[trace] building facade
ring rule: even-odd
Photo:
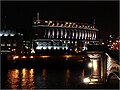
[[[23,42],[22,44],[23,38],[23,34],[19,33],[18,33],[14,30],[1,30],[0,33],[1,43],[0,41],[1,51],[0,49],[1,54],[9,54],[7,53],[14,54],[19,54],[23,53]]]
[[[84,23],[74,22],[59,21],[53,20],[40,20],[39,17],[39,13],[37,13],[37,19],[33,20],[33,29],[31,33],[31,42],[32,42],[31,46],[34,50],[39,52],[41,50],[65,50],[79,52],[83,51],[87,49],[87,44],[96,44],[97,36],[97,31],[99,30],[95,28],[97,27],[93,24]]]

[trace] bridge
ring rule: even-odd
[[[120,72],[120,66],[118,61],[112,58],[106,53],[107,57],[107,76],[108,76],[106,80],[107,83],[112,75],[113,75],[118,78],[119,81],[120,79],[119,74],[120,74],[119,70]]]
[[[108,55],[110,54],[103,52],[105,51],[87,51],[87,54],[90,59],[90,60],[92,64],[91,73],[90,77],[85,78],[84,81],[85,82],[91,84],[104,84],[109,82],[112,77],[112,79],[117,78],[119,81],[120,79],[119,75],[120,73],[120,66],[118,61],[112,58],[110,58],[112,57]]]

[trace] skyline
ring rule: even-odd
[[[64,1],[65,2],[55,2],[33,1],[28,1],[24,2],[20,1],[8,2],[3,2],[3,0],[1,4],[2,6],[2,10],[1,8],[2,14],[2,27],[4,23],[4,17],[7,16],[6,20],[7,24],[7,26],[10,26],[18,30],[22,31],[26,30],[26,33],[32,30],[32,21],[33,17],[36,17],[36,13],[39,12],[40,14],[40,19],[45,20],[52,20],[69,21],[78,22],[93,23],[94,18],[96,21],[96,25],[99,30],[99,34],[98,34],[100,38],[106,38],[104,37],[110,34],[114,34],[119,35],[119,6],[119,2],[114,1],[110,2],[112,1],[101,2],[103,1],[97,2],[93,1],[87,2],[79,1],[71,2],[73,1],[68,2]]]

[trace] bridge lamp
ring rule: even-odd
[[[89,83],[90,82],[90,78],[88,77],[86,78],[84,78],[83,81],[85,83]]]
[[[14,60],[20,57],[18,56],[14,56],[13,58]]]
[[[89,68],[93,67],[92,66],[92,62],[89,62],[88,65]]]

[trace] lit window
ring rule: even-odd
[[[1,46],[5,46],[5,44],[1,44]]]
[[[15,42],[13,45],[13,46],[17,46]]]
[[[7,44],[7,46],[11,46],[11,44]]]

